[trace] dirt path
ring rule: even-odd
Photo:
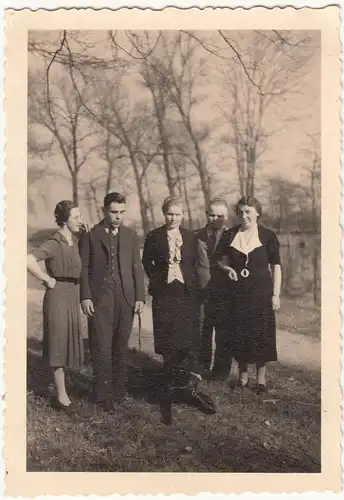
[[[285,330],[277,330],[277,342],[278,356],[280,363],[310,370],[320,370],[321,356],[320,341],[305,335],[295,333],[291,333]],[[154,352],[152,332],[152,318],[150,305],[147,304],[142,320],[141,345],[141,350],[154,357]],[[28,289],[28,310],[41,310],[43,297],[43,291],[35,289]],[[138,349],[139,348],[138,329],[138,321],[135,319],[129,345]]]
[[[321,357],[320,356],[320,341],[304,335],[295,333],[291,333],[285,330],[277,330],[277,342],[278,358],[281,364],[289,365],[312,370],[320,370]],[[153,355],[154,353],[152,333],[152,324],[151,309],[147,307],[142,320],[141,345],[142,350]],[[135,318],[129,346],[138,348],[139,344],[138,335],[138,322]]]

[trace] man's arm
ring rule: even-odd
[[[136,232],[134,232],[133,241],[133,255],[132,259],[133,265],[133,274],[135,286],[135,300],[145,302],[144,276],[144,273],[141,261],[139,241],[138,237]]]
[[[199,287],[203,289],[206,287],[210,279],[210,265],[207,250],[207,246],[205,241],[198,239],[197,244],[197,259],[196,266],[198,282]]]
[[[154,261],[152,253],[153,245],[152,237],[151,233],[149,233],[146,238],[145,240],[142,258],[142,261],[143,267],[149,279],[151,279],[153,275],[155,270]]]
[[[82,268],[81,266],[80,289],[80,300],[82,301],[86,299],[92,299],[92,296],[89,284],[89,278],[90,256],[90,237],[89,233],[85,232],[81,236],[79,242],[79,253],[80,253]]]

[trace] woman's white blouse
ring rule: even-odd
[[[178,228],[170,230],[167,230],[167,236],[169,251],[169,263],[167,283],[169,284],[175,280],[177,280],[184,283],[184,279],[182,273],[180,265],[181,259],[181,248],[183,244],[182,236]]]

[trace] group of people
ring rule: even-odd
[[[213,378],[228,379],[233,358],[238,362],[239,376],[235,386],[241,388],[248,386],[248,364],[255,363],[257,370],[257,382],[255,390],[258,394],[266,391],[266,362],[277,360],[275,312],[280,306],[281,270],[278,240],[276,234],[258,223],[262,211],[260,203],[254,197],[244,197],[236,204],[236,213],[241,223],[229,229],[225,224],[228,218],[228,206],[224,200],[217,198],[212,200],[207,208],[207,226],[196,232],[181,227],[184,206],[180,197],[170,195],[162,205],[165,224],[149,232],[145,240],[142,257],[137,233],[122,223],[126,208],[126,198],[115,191],[105,196],[103,205],[104,219],[91,229],[87,228],[77,207],[70,201],[60,201],[55,208],[55,217],[59,230],[52,236],[28,255],[28,271],[41,281],[46,288],[43,305],[43,359],[52,369],[57,396],[53,401],[54,408],[70,414],[77,411],[66,390],[65,367],[82,368],[84,355],[80,311],[80,307],[88,319],[88,334],[93,373],[93,401],[110,413],[126,398],[126,365],[129,339],[134,316],[143,312],[145,305],[144,270],[149,279],[148,292],[152,297],[153,332],[155,352],[163,357],[162,393],[172,389],[175,378],[173,374],[182,353],[195,360],[197,368],[188,369],[196,380],[205,374]],[[216,350],[212,355],[214,330]],[[45,261],[45,271],[40,267],[39,261]]]

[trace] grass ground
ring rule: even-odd
[[[147,354],[131,352],[129,370],[129,397],[123,406],[118,407],[115,416],[109,416],[89,403],[90,380],[87,374],[71,373],[69,379],[73,396],[77,403],[82,420],[71,420],[68,416],[57,414],[50,406],[47,398],[35,396],[35,390],[42,375],[40,366],[41,306],[36,300],[28,304],[28,385],[27,408],[27,470],[32,471],[91,471],[230,472],[320,472],[320,372],[283,366],[278,363],[272,363],[269,368],[269,394],[259,398],[249,389],[242,393],[232,391],[225,382],[202,382],[203,389],[216,400],[218,411],[216,415],[207,416],[192,408],[176,404],[173,408],[173,426],[167,427],[160,422],[160,413],[156,395],[160,365]],[[310,322],[309,309],[302,311],[300,303],[284,301],[284,312],[278,319],[280,328],[300,328]],[[318,312],[313,311],[315,319]]]
[[[315,306],[311,294],[293,298],[283,296],[281,300],[281,308],[277,315],[278,328],[289,331],[291,333],[295,333],[308,335],[314,338],[320,339],[321,329],[321,310],[319,306]]]

